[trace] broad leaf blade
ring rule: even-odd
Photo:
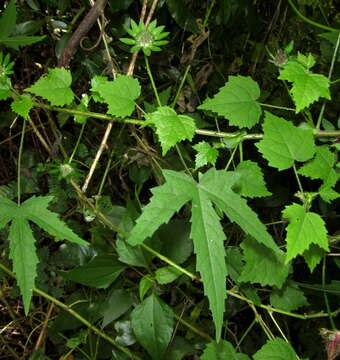
[[[224,241],[226,238],[218,217],[206,193],[199,188],[196,195],[192,201],[192,212],[191,223],[192,221],[191,238],[193,239],[195,252],[197,256],[197,269],[200,273],[204,284],[204,294],[209,298],[209,303],[216,329],[216,341],[220,341],[223,319],[223,315],[225,306],[226,290],[226,282],[227,270],[225,260],[225,256]]]
[[[219,341],[221,342],[216,343],[215,341],[208,343],[208,344],[201,357],[201,360],[246,360],[250,358],[247,355],[239,353],[237,353],[230,342],[223,340]]]
[[[49,101],[54,105],[58,106],[69,105],[73,101],[74,95],[70,88],[72,81],[71,72],[63,68],[56,68],[54,69],[49,69],[48,73],[49,74],[39,79],[32,87],[26,89],[26,91],[30,92],[36,95],[40,96]]]
[[[94,257],[90,262],[82,266],[76,268],[69,271],[60,271],[60,274],[65,278],[72,281],[91,287],[102,289],[104,289],[111,285],[125,268],[126,267],[114,258],[114,257],[107,255],[99,255]]]
[[[137,220],[136,225],[132,230],[128,239],[128,242],[132,245],[137,245],[143,242],[147,238],[153,235],[153,234],[163,223],[167,223],[175,212],[176,212],[187,202],[192,199],[192,189],[195,183],[191,178],[184,174],[175,172],[176,171],[165,170],[163,173],[166,179],[166,183],[156,188],[152,189],[153,196],[151,199],[149,204],[144,207],[142,215]]]
[[[31,96],[28,94],[23,94],[19,100],[16,100],[11,103],[11,107],[14,112],[26,119],[28,118],[29,113],[33,106],[33,102]]]
[[[163,358],[167,347],[170,341],[174,324],[174,315],[172,309],[154,294],[152,294],[133,310],[131,314],[131,321],[133,330],[139,342],[148,352],[154,360],[158,360]]]
[[[1,229],[15,216],[18,209],[18,205],[14,202],[5,198],[0,197],[0,229]]]
[[[50,234],[62,240],[66,239],[72,242],[84,245],[88,245],[88,243],[82,239],[71,230],[64,222],[59,219],[57,214],[50,211],[47,208],[49,204],[52,200],[54,196],[48,196],[44,197],[32,197],[25,201],[21,206],[22,209],[25,213],[25,217],[35,223],[46,231]]]
[[[37,275],[36,268],[38,261],[35,248],[35,240],[33,236],[32,231],[27,221],[23,217],[18,217],[13,219],[10,229],[9,235],[10,245],[10,257],[13,261],[13,270],[16,275],[16,277],[23,299],[25,314],[28,315],[32,294],[32,290],[34,287],[36,275]]]
[[[330,99],[329,84],[329,79],[323,75],[317,74],[312,73],[301,64],[295,61],[289,61],[280,71],[280,75],[278,78],[282,80],[286,80],[293,83],[291,91],[292,96],[296,106],[296,114],[316,101],[321,97],[328,99]]]
[[[270,302],[273,307],[287,311],[293,311],[297,309],[302,306],[308,305],[308,302],[302,290],[300,290],[297,284],[292,281],[288,281],[282,289],[274,289],[271,293],[270,298]]]
[[[242,270],[241,274],[237,280],[243,282],[259,283],[263,286],[269,285],[271,286],[275,285],[279,288],[282,286],[288,275],[289,271],[289,266],[284,264],[284,253],[276,256],[275,255],[272,250],[261,244],[249,237],[246,237],[242,243],[241,246],[244,252],[245,265]]]
[[[275,339],[267,341],[267,343],[258,351],[253,356],[254,360],[296,360],[297,356],[294,350],[289,343],[285,342],[282,338],[276,338]]]
[[[265,119],[263,126],[264,135],[262,140],[256,145],[259,150],[268,161],[270,166],[283,170],[290,168],[294,163],[294,161],[306,161],[313,157],[315,150],[314,140],[313,136],[312,129],[303,129],[295,127],[295,126],[287,121],[268,112],[266,112]]]
[[[272,195],[267,189],[263,178],[263,174],[259,166],[255,162],[249,161],[243,161],[239,163],[235,170],[236,173],[240,175],[240,177],[236,184],[241,188],[237,191],[241,196],[250,197],[260,197]]]
[[[191,117],[183,115],[178,115],[172,108],[164,106],[165,107],[160,107],[154,112],[148,115],[147,118],[146,125],[153,124],[156,128],[156,132],[159,138],[162,148],[162,152],[164,156],[170,148],[175,145],[179,142],[183,140],[187,139],[191,141],[194,135],[196,127],[195,122]]]
[[[329,251],[328,245],[327,232],[324,221],[322,219],[318,214],[311,212],[306,212],[303,206],[298,204],[293,204],[286,207],[283,212],[283,216],[289,219],[289,224],[287,227],[287,239],[286,237],[287,246],[286,263],[297,256],[302,254],[309,248],[311,244],[316,244],[325,251]]]
[[[255,99],[258,99],[260,95],[260,90],[258,84],[249,77],[237,76],[229,76],[229,80],[212,99],[207,99],[203,104],[198,107],[199,109],[208,110],[215,112],[219,115],[229,119],[230,125],[234,125],[240,128],[246,127],[249,128],[253,127],[259,120],[261,113],[261,108]]]
[[[109,81],[101,79],[100,81],[93,90],[99,93],[102,98],[108,105],[108,113],[118,117],[125,117],[131,115],[135,108],[135,100],[139,97],[141,89],[138,80],[131,77],[127,75],[122,75],[117,77],[114,81]]]

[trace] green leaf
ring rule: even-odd
[[[249,236],[244,239],[241,245],[244,253],[244,257],[245,265],[238,279],[239,282],[244,282],[259,283],[263,286],[269,285],[272,286],[277,286],[279,289],[285,281],[289,273],[289,266],[284,264],[284,254],[278,255],[274,254],[272,250],[257,242]]]
[[[21,96],[20,100],[16,100],[11,103],[11,107],[14,112],[26,119],[28,118],[29,113],[33,106],[33,102],[31,96],[27,94],[25,94]]]
[[[210,199],[223,211],[230,220],[238,224],[246,234],[250,235],[258,241],[278,254],[281,254],[281,252],[267,231],[264,225],[259,220],[256,213],[247,205],[246,201],[232,190],[239,177],[238,173],[232,172],[218,171],[214,169],[211,169],[204,174],[200,180],[200,187],[203,187],[209,196]]]
[[[287,235],[286,239],[287,245],[286,263],[297,256],[302,254],[309,248],[311,244],[315,244],[325,251],[329,251],[328,245],[327,232],[324,221],[322,219],[318,214],[311,212],[306,212],[303,206],[298,204],[293,204],[286,207],[283,213],[283,217],[289,219],[289,224],[287,227]]]
[[[179,142],[183,140],[187,139],[191,141],[195,133],[196,128],[194,119],[188,116],[182,115],[177,115],[175,111],[172,108],[165,106],[161,107],[158,107],[157,111],[147,115],[146,125],[154,125],[156,128],[156,132],[158,136],[161,143],[163,156],[165,155],[170,148],[175,145]]]
[[[303,292],[299,289],[298,285],[291,281],[289,281],[280,289],[275,289],[271,292],[270,297],[270,302],[273,307],[287,311],[292,311],[296,310],[301,307],[309,304]]]
[[[289,61],[280,71],[280,75],[278,78],[282,80],[286,80],[294,84],[292,85],[291,93],[296,107],[296,114],[322,97],[330,100],[329,83],[329,79],[323,75],[312,73],[301,64],[295,61]]]
[[[88,286],[100,289],[104,289],[111,285],[125,268],[125,266],[118,261],[114,257],[107,255],[99,255],[94,257],[91,261],[84,265],[73,269],[69,271],[62,271],[58,272],[66,279]]]
[[[157,236],[161,239],[161,253],[173,261],[177,264],[181,264],[189,258],[193,251],[193,243],[190,237],[190,225],[189,221],[182,219],[171,219],[168,224],[165,224],[160,227],[157,232]]]
[[[202,357],[201,355],[201,360],[227,360],[225,359],[232,360],[246,360],[250,358],[247,355],[239,353],[237,353],[230,342],[223,340],[221,340],[221,341],[217,343],[213,341],[207,344],[207,346],[204,351]]]
[[[318,192],[321,198],[326,202],[330,202],[340,197],[340,194],[333,189],[327,186],[321,185],[318,191]]]
[[[235,172],[240,175],[240,177],[236,184],[239,186],[238,192],[241,196],[252,197],[259,197],[268,196],[272,194],[267,190],[263,177],[263,173],[257,163],[247,160],[248,161],[243,161],[236,166]]]
[[[150,254],[146,253],[141,247],[134,247],[127,243],[125,239],[117,239],[116,242],[116,249],[119,256],[119,260],[122,262],[130,265],[143,267],[147,268],[151,260],[151,258]]]
[[[31,197],[19,206],[14,202],[4,198],[0,198],[0,229],[12,220],[9,233],[10,249],[10,257],[13,261],[13,269],[16,275],[20,290],[23,297],[25,313],[29,313],[29,308],[36,275],[36,266],[38,262],[34,244],[35,240],[28,222],[30,220],[53,236],[57,237],[61,240],[66,239],[72,242],[87,245],[88,243],[80,238],[60,220],[57,215],[47,209],[48,204],[52,201],[53,197]]]
[[[11,91],[10,93],[11,86],[11,82],[9,78],[7,77],[2,77],[4,78],[0,78],[0,100],[5,100],[10,97]]]
[[[214,148],[208,143],[204,141],[201,141],[201,142],[193,146],[193,147],[197,152],[195,159],[195,165],[196,169],[205,165],[210,164],[215,165],[218,155],[218,151]]]
[[[59,106],[69,105],[73,101],[74,95],[70,88],[72,81],[71,72],[63,68],[57,68],[48,70],[48,75],[41,78],[31,87],[26,90],[51,102],[52,105]]]
[[[137,79],[132,78],[131,76],[125,75],[120,75],[113,81],[106,81],[102,78],[94,85],[97,85],[90,90],[97,92],[108,105],[108,113],[118,117],[125,117],[131,115],[135,108],[135,100],[140,96],[141,88]]]
[[[228,274],[234,282],[238,282],[239,277],[243,268],[242,254],[238,248],[229,248],[227,249],[226,250],[226,263],[228,271]]]
[[[131,295],[127,291],[123,289],[114,289],[107,297],[100,307],[99,311],[103,316],[102,328],[106,327],[109,324],[113,321],[117,319],[125,313],[131,307],[133,303]]]
[[[38,258],[36,254],[35,243],[35,239],[33,236],[32,231],[27,221],[19,218],[14,218],[11,225],[9,234],[10,248],[10,257],[13,261],[13,270],[16,275],[17,282],[19,286],[23,299],[25,314],[28,315],[32,294],[32,290],[35,285],[35,279],[37,275],[36,269],[38,262]]]
[[[195,32],[193,33],[199,32],[199,30],[196,21],[191,8],[187,6],[188,5],[181,0],[167,0],[166,2],[169,12],[171,16],[176,22],[179,26],[183,28],[184,32],[185,31]]]
[[[152,294],[136,307],[131,314],[131,321],[133,330],[139,342],[148,352],[154,360],[158,360],[162,358],[171,339],[174,325],[174,315],[172,309],[154,294]]]
[[[160,284],[167,284],[172,282],[182,275],[182,272],[178,270],[172,266],[166,266],[160,268],[155,271],[155,277],[156,281]]]
[[[139,292],[140,300],[143,301],[144,297],[148,290],[154,286],[155,284],[155,282],[151,279],[149,275],[146,275],[140,280],[139,285]]]
[[[302,162],[311,159],[315,152],[314,139],[312,129],[303,129],[295,127],[295,126],[287,121],[268,112],[266,112],[263,127],[264,135],[262,140],[256,144],[259,150],[268,161],[270,166],[283,170],[290,168],[294,163],[294,161],[298,161]]]
[[[4,38],[8,37],[13,31],[16,23],[16,11],[15,2],[16,1],[12,0],[7,4],[7,6],[3,12],[1,17],[0,20],[0,27],[1,31],[0,36]]]
[[[238,126],[240,128],[247,127],[245,128],[250,128],[258,123],[261,113],[261,108],[258,102],[256,101],[260,95],[260,90],[258,84],[249,77],[237,76],[229,76],[229,80],[212,99],[205,100],[202,105],[199,106],[198,109],[213,111],[219,115],[229,119],[230,125]]]
[[[197,258],[197,268],[200,272],[203,280],[205,293],[209,299],[210,307],[216,328],[216,339],[220,338],[224,308],[224,300],[226,296],[225,285],[226,272],[224,243],[225,236],[217,215],[211,202],[212,201],[233,221],[237,223],[243,230],[268,247],[275,253],[281,254],[281,252],[271,237],[267,232],[265,227],[258,219],[256,214],[247,206],[246,201],[237,194],[233,192],[232,188],[239,176],[235,173],[216,170],[213,168],[201,176],[200,182],[196,183],[192,178],[185,174],[164,169],[163,174],[166,180],[165,184],[152,189],[153,196],[149,204],[144,207],[143,212],[130,234],[128,241],[132,246],[142,243],[146,238],[150,237],[161,224],[168,222],[172,215],[176,212],[188,201],[192,201],[191,233]]]
[[[322,179],[325,187],[329,188],[333,187],[339,179],[339,175],[335,172],[334,166],[336,162],[336,153],[331,152],[328,145],[316,147],[316,153],[315,158],[310,161],[302,166],[298,171],[298,173],[303,175],[312,179]]]
[[[268,340],[266,344],[258,351],[253,355],[254,360],[296,360],[297,356],[294,350],[289,343],[280,338],[276,338],[272,340]]]
[[[302,64],[305,68],[309,69],[314,66],[316,62],[314,56],[310,53],[309,52],[308,56],[304,55],[299,52],[298,51],[297,60],[300,64]]]
[[[325,251],[318,246],[314,244],[311,244],[309,248],[303,253],[303,256],[311,272],[313,272],[316,266],[319,264],[323,257],[325,253]]]
[[[47,36],[17,36],[13,37],[0,37],[0,43],[1,43],[8,47],[18,50],[20,46],[27,46],[43,40]]]

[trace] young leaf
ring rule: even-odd
[[[94,257],[91,261],[84,265],[73,269],[68,271],[59,271],[60,274],[66,279],[79,283],[83,285],[100,289],[104,289],[111,285],[125,268],[126,267],[113,257],[109,255],[99,255]]]
[[[321,97],[328,99],[330,99],[329,84],[328,78],[320,74],[316,74],[312,73],[301,64],[295,61],[289,61],[280,71],[280,75],[278,78],[282,80],[286,80],[294,84],[292,87],[291,92],[294,102],[296,106],[296,113],[300,112],[300,111],[309,106],[316,101]]]
[[[340,194],[333,189],[329,187],[326,185],[321,185],[318,191],[319,194],[322,199],[326,202],[330,202],[340,197]]]
[[[312,179],[322,179],[325,187],[329,188],[333,187],[339,179],[339,176],[334,169],[334,167],[336,160],[336,154],[330,151],[329,146],[325,145],[316,147],[316,154],[315,158],[311,160],[299,169],[298,173],[311,178]]]
[[[108,81],[101,77],[97,77],[99,80],[92,89],[95,93],[99,93],[100,97],[108,104],[108,113],[118,117],[125,117],[131,115],[135,108],[135,100],[140,96],[141,88],[137,79],[132,78],[131,76],[125,75],[120,75],[113,81]]]
[[[16,100],[11,103],[11,107],[14,112],[26,119],[28,118],[28,115],[30,111],[33,106],[33,102],[30,95],[26,94],[25,94],[21,96],[20,100]]]
[[[287,311],[293,311],[297,309],[302,306],[308,305],[308,302],[304,294],[293,281],[289,281],[284,285],[282,289],[274,289],[271,293],[270,298],[270,302],[273,307],[281,309]]]
[[[131,315],[131,321],[133,330],[139,342],[148,352],[154,360],[158,360],[163,358],[167,347],[171,339],[174,325],[174,315],[172,309],[153,293],[134,309]]]
[[[276,338],[272,340],[268,340],[266,344],[258,351],[253,355],[254,360],[296,360],[297,356],[294,350],[289,343],[280,338]]]
[[[9,78],[7,77],[0,77],[0,100],[5,100],[10,97],[11,82]]]
[[[329,251],[328,245],[327,232],[324,221],[322,219],[318,214],[311,212],[306,212],[303,206],[298,204],[294,204],[287,206],[283,212],[283,216],[289,220],[289,224],[287,227],[287,235],[286,239],[287,245],[286,263],[287,263],[298,255],[302,255],[310,246],[312,244],[316,244],[325,251]]]
[[[34,94],[42,97],[47,100],[51,102],[52,105],[59,106],[69,105],[73,101],[74,95],[70,88],[72,81],[71,72],[63,68],[57,68],[53,69],[48,69],[48,75],[41,78],[31,87],[25,90]]]
[[[261,113],[261,108],[256,99],[258,99],[260,95],[260,90],[258,84],[249,77],[237,76],[229,76],[229,80],[212,99],[205,100],[202,105],[199,106],[198,109],[213,111],[219,115],[229,119],[230,125],[238,126],[240,128],[246,127],[249,128],[253,127],[259,120]]]
[[[238,279],[239,282],[244,282],[259,283],[263,286],[269,285],[274,287],[274,285],[280,288],[286,279],[289,273],[289,266],[284,264],[284,254],[278,255],[279,254],[274,254],[272,250],[255,241],[251,237],[247,236],[242,243],[241,246],[244,252],[244,257],[245,265]]]
[[[223,340],[221,340],[218,344],[214,341],[209,343],[208,344],[204,351],[202,357],[201,355],[201,360],[227,360],[225,359],[232,360],[246,360],[250,358],[247,355],[239,353],[237,353],[230,342]]]
[[[34,244],[35,240],[32,234],[28,221],[32,221],[50,234],[62,240],[66,239],[79,244],[87,245],[88,243],[80,238],[60,220],[57,215],[47,209],[48,204],[52,201],[53,197],[31,197],[19,206],[15,203],[5,198],[0,198],[0,229],[12,220],[9,236],[10,246],[10,256],[13,261],[13,269],[16,274],[18,283],[24,302],[25,313],[28,314],[36,273],[36,265],[38,261],[35,251]]]
[[[183,140],[187,139],[191,141],[194,135],[196,127],[194,119],[188,116],[184,115],[178,115],[173,109],[169,107],[164,106],[158,108],[157,111],[147,115],[146,125],[154,125],[162,147],[162,152],[164,156],[170,148],[175,145],[179,142]]]
[[[264,135],[262,140],[256,145],[259,150],[268,161],[270,166],[283,170],[290,168],[294,163],[294,161],[305,161],[311,159],[315,152],[315,148],[313,134],[311,129],[304,129],[298,128],[289,122],[266,111],[263,127]]]
[[[167,266],[159,268],[155,272],[155,277],[156,281],[160,284],[167,284],[172,282],[182,275],[182,273],[178,270],[175,268],[171,266]]]
[[[201,141],[201,142],[193,146],[193,147],[197,152],[195,159],[195,165],[196,169],[205,165],[209,163],[213,165],[214,165],[217,159],[218,155],[218,151],[214,148],[210,146],[210,144],[204,141]]]
[[[236,173],[240,175],[240,177],[236,184],[241,188],[237,191],[241,196],[250,197],[259,197],[268,196],[272,194],[267,190],[263,177],[263,173],[257,163],[247,160],[239,163],[235,170]]]

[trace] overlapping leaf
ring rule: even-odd
[[[231,125],[235,125],[241,128],[245,127],[250,128],[254,126],[259,120],[261,113],[261,108],[258,102],[256,101],[260,95],[260,90],[258,84],[249,77],[237,76],[229,76],[229,80],[212,99],[205,100],[203,104],[198,107],[199,109],[212,111],[228,119]]]
[[[294,161],[305,161],[311,159],[315,152],[314,138],[313,137],[312,129],[304,129],[298,128],[289,122],[266,111],[263,127],[264,135],[262,140],[256,144],[259,150],[268,161],[270,166],[276,167],[280,170],[289,169],[294,163]]]
[[[291,281],[289,281],[284,285],[282,289],[274,289],[271,293],[270,298],[270,302],[273,307],[281,309],[287,311],[293,311],[297,309],[302,306],[308,305],[308,302],[302,290],[299,289],[298,285]]]
[[[83,240],[77,235],[60,220],[57,215],[47,209],[48,204],[52,201],[53,197],[31,197],[19,206],[15,203],[5,198],[0,198],[0,229],[4,227],[7,223],[11,222],[9,237],[10,243],[10,256],[13,261],[13,269],[16,275],[18,284],[23,298],[25,313],[28,314],[35,278],[37,274],[36,270],[36,266],[38,262],[34,246],[35,240],[28,222],[32,221],[50,234],[61,240],[65,239],[80,244],[87,245],[87,242]]]

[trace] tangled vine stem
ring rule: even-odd
[[[112,121],[110,122],[124,123],[138,125],[144,125],[146,121],[127,118],[123,119],[113,116],[105,114],[93,112],[64,108],[57,107],[35,102],[34,106],[47,109],[51,111],[55,111],[67,113],[73,115],[80,115],[88,117],[92,117],[98,119]],[[199,129],[195,129],[196,134],[200,135],[223,138],[232,138],[241,135],[237,132],[224,132],[209,130]],[[314,136],[318,138],[336,138],[340,137],[340,130],[329,131],[324,130],[320,130],[314,129],[313,132]],[[246,134],[241,136],[242,140],[260,140],[263,138],[263,134],[257,133],[252,134]]]

